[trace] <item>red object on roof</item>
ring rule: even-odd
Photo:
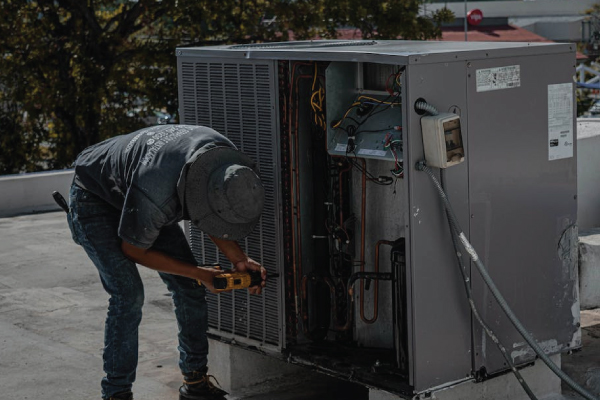
[[[474,10],[470,10],[467,14],[467,20],[469,25],[474,26],[478,26],[483,20],[483,12],[479,9],[472,9]]]
[[[469,26],[467,32],[468,41],[489,41],[512,42],[552,42],[552,41],[536,34],[525,29],[510,25],[500,25],[498,26]],[[465,36],[464,27],[460,26],[454,27],[442,27],[442,41],[465,41]]]

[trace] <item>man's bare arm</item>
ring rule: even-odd
[[[266,286],[266,278],[267,274],[266,269],[257,262],[248,257],[243,251],[237,242],[233,241],[225,240],[210,236],[211,240],[216,244],[219,249],[231,262],[235,266],[235,270],[242,272],[249,270],[253,270],[260,271],[263,280],[260,286],[256,286],[249,288],[250,293],[255,294],[261,294],[262,288]]]
[[[140,248],[122,240],[121,249],[125,256],[136,263],[151,269],[171,274],[178,275],[202,281],[211,291],[214,276],[221,274],[223,272],[213,268],[200,267],[171,257],[166,254],[156,250]]]

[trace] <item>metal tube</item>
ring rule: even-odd
[[[343,331],[349,330],[352,324],[353,318],[354,290],[353,286],[356,280],[362,280],[366,279],[379,280],[393,280],[392,273],[385,273],[363,272],[356,272],[351,275],[348,281],[347,286],[347,317],[346,324],[340,329]]]
[[[292,214],[292,260],[293,282],[293,295],[295,306],[296,316],[299,312],[298,305],[298,296],[297,292],[298,288],[297,278],[298,276],[297,272],[296,253],[296,229],[297,221]],[[294,215],[295,202],[294,192],[295,188],[294,176],[295,170],[295,165],[294,154],[292,154],[294,146],[294,142],[293,138],[294,134],[294,128],[290,117],[289,126],[289,135],[288,135],[290,155],[289,166],[291,182],[290,198],[291,206],[292,204],[291,211]],[[292,91],[293,83],[290,83],[290,98],[288,104],[290,110],[290,114],[292,114],[293,101],[292,100]],[[293,78],[293,66],[292,68],[292,80]]]
[[[361,232],[360,255],[360,272],[364,272],[365,266],[365,249],[366,215],[366,163],[365,159],[361,159],[362,165],[362,177],[361,200]],[[375,322],[366,318],[364,314],[364,280],[361,280],[360,287],[360,317],[363,322],[369,324]]]
[[[289,131],[290,153],[294,152],[290,156],[290,173],[292,176],[292,189],[290,195],[292,206],[292,214],[295,210],[295,217],[291,218],[296,220],[292,231],[293,235],[292,246],[292,266],[294,278],[294,297],[296,314],[299,314],[298,299],[298,277],[302,276],[302,248],[300,204],[299,156],[299,115],[298,104],[299,100],[298,89],[298,83],[301,78],[313,78],[309,75],[301,75],[295,78],[295,89],[296,101],[293,103],[295,69],[298,64],[293,64],[292,69],[290,87],[290,97],[289,102],[290,108],[294,107],[295,116],[293,124],[290,118]]]
[[[467,18],[467,0],[464,0],[464,25],[465,41],[468,41],[468,37],[467,33],[468,31]]]
[[[348,243],[349,239],[349,238],[344,226],[343,207],[343,187],[342,174],[351,170],[352,167],[353,166],[349,165],[345,168],[340,170],[338,175],[339,191],[339,211],[340,227],[344,232],[346,236],[346,240]]]
[[[378,292],[379,282],[376,280],[374,284],[374,298],[373,315],[371,319],[367,319],[364,314],[364,297],[361,301],[361,318],[365,323],[370,324],[374,323],[378,317]],[[392,246],[395,243],[392,241],[385,240],[381,240],[376,243],[375,250],[375,255],[374,272],[378,274],[379,270],[380,246],[384,244]]]
[[[399,273],[398,268],[396,268],[392,265],[391,271],[392,273],[392,311],[393,341],[395,357],[396,367],[402,370],[401,353],[402,345],[399,334],[400,330],[398,314],[399,301],[398,290],[397,286],[399,282],[398,279]]]

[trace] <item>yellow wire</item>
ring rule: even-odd
[[[322,88],[320,90],[313,93],[311,97],[311,105],[313,109],[313,111],[322,111],[322,107],[320,104],[316,104],[314,100],[315,96],[317,96]]]
[[[314,76],[312,86],[312,93],[310,101],[314,114],[314,121],[316,125],[322,127],[320,128],[326,129],[326,124],[324,118],[322,114],[323,110],[324,90],[322,87],[315,91],[316,83],[317,85],[318,70],[318,66],[315,62]]]
[[[389,104],[387,105],[395,104],[399,104],[395,102],[387,102],[380,100],[367,96],[360,96],[359,95],[358,100],[364,99],[376,102],[382,104]]]
[[[340,121],[333,126],[334,129],[339,127],[341,124],[346,118],[353,108],[361,104],[360,102],[355,102],[350,106]]]

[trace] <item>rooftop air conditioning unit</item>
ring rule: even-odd
[[[432,167],[444,167],[446,191],[465,233],[511,307],[547,354],[555,354],[580,346],[576,253],[576,164],[573,97],[574,47],[566,44],[416,42],[408,41],[318,41],[177,49],[181,123],[208,126],[224,134],[258,163],[267,196],[261,224],[241,245],[279,279],[270,280],[263,296],[250,296],[245,290],[208,296],[210,334],[303,363],[397,393],[409,395],[480,374],[494,374],[508,369],[504,358],[473,319],[441,202],[427,175],[414,167],[421,160],[430,158]],[[518,366],[536,358],[500,309],[465,252],[461,252],[470,288],[480,315],[492,328]],[[221,262],[217,249],[203,233],[192,228],[191,242],[199,263]]]

